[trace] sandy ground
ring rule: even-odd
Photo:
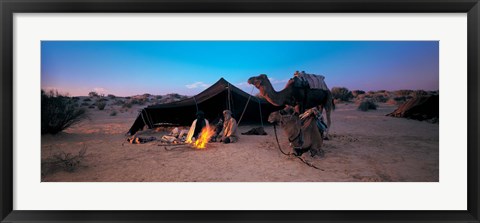
[[[294,181],[299,182],[322,181],[336,182],[353,181],[389,181],[424,182],[439,181],[439,125],[407,119],[387,117],[384,115],[394,110],[396,106],[381,104],[377,110],[365,112],[356,110],[355,104],[338,104],[332,116],[331,140],[324,141],[325,157],[309,160],[324,171],[314,169],[304,164],[295,158],[285,156],[279,152],[275,139],[272,126],[265,127],[268,136],[250,136],[240,135],[239,143],[231,144],[210,143],[204,151],[183,147],[167,152],[157,141],[139,145],[126,143],[122,145],[126,138],[124,135],[128,130],[136,117],[139,106],[114,116],[110,116],[110,107],[103,111],[89,109],[90,118],[56,135],[42,135],[42,160],[60,152],[76,154],[85,143],[88,149],[81,166],[74,172],[58,171],[45,176],[43,181],[110,182],[139,182],[143,181],[160,182],[182,181],[196,182],[269,182],[273,181],[288,182]],[[279,135],[282,148],[289,151],[288,142],[281,129]],[[159,139],[163,133],[149,130],[143,134],[154,135]],[[255,126],[240,126],[239,132],[245,132]]]

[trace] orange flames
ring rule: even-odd
[[[194,147],[198,149],[204,149],[206,146],[211,137],[214,135],[214,129],[209,127],[210,126],[207,126],[203,128],[198,138],[193,144]]]

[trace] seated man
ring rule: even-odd
[[[228,110],[224,110],[223,113],[224,117],[224,121],[223,128],[218,137],[217,136],[217,141],[219,142],[228,143],[232,143],[238,141],[238,138],[236,134],[237,127],[237,123],[235,119],[232,117],[232,113]]]
[[[208,127],[210,125],[209,124],[208,120],[204,118],[204,112],[200,110],[196,113],[197,119],[194,120],[190,128],[186,138],[186,143],[191,143],[195,141],[198,137],[204,127]]]

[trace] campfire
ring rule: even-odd
[[[203,128],[198,138],[192,143],[193,147],[198,149],[202,149],[206,148],[206,146],[210,139],[214,134],[214,130],[215,129],[208,126]]]

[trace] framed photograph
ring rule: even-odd
[[[479,222],[478,124],[479,74],[479,0],[455,1],[302,1],[171,1],[155,0],[137,3],[133,1],[41,1],[1,1],[1,46],[2,88],[0,214],[2,222],[75,222],[115,222],[119,221],[186,222],[206,221],[237,222],[301,222],[420,221]]]

